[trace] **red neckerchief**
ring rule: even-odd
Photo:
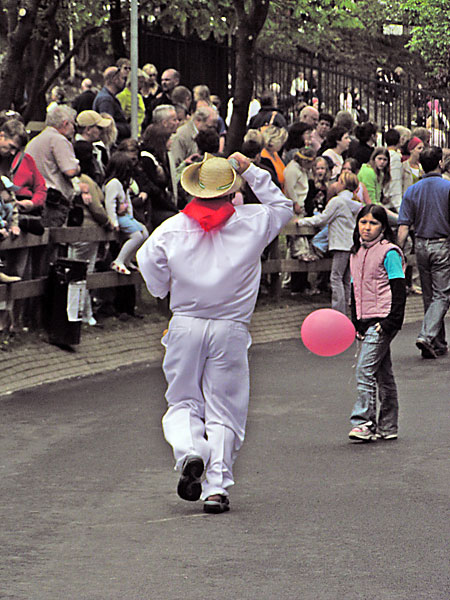
[[[215,228],[222,227],[235,211],[234,206],[227,200],[218,199],[210,200],[202,200],[198,198],[195,198],[187,204],[185,208],[181,211],[189,217],[197,221],[204,231],[209,231]]]

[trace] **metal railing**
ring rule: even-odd
[[[369,120],[377,124],[380,131],[385,131],[397,125],[402,125],[409,128],[426,125],[426,121],[429,116],[437,120],[444,135],[444,144],[448,146],[449,126],[446,116],[450,110],[450,92],[426,89],[410,75],[404,74],[397,75],[385,70],[379,70],[364,77],[346,68],[305,53],[300,55],[295,61],[258,54],[256,60],[255,93],[256,97],[264,90],[271,89],[275,92],[279,107],[285,112],[291,122],[296,118],[298,105],[305,102],[334,115],[341,110],[349,110],[357,123]],[[299,82],[297,93],[293,94],[293,83],[299,75],[303,75],[306,85]]]

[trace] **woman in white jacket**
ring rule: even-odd
[[[298,226],[307,225],[322,227],[329,224],[329,248],[333,256],[330,280],[332,292],[332,308],[346,314],[350,300],[350,277],[349,264],[350,250],[353,244],[353,233],[355,226],[357,214],[363,205],[357,199],[354,193],[358,188],[359,184],[357,176],[350,172],[342,172],[338,180],[341,191],[329,201],[322,213],[306,218],[297,219]]]

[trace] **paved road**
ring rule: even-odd
[[[347,442],[348,415],[354,400],[353,370],[354,348],[337,358],[325,359],[310,355],[297,340],[258,345],[251,352],[252,396],[247,439],[236,467],[237,484],[231,495],[232,512],[221,515],[203,515],[200,504],[182,502],[175,494],[177,475],[171,472],[172,457],[159,429],[163,406],[164,381],[159,366],[70,382],[15,395],[0,402],[1,442],[0,599],[26,600],[290,600],[449,600],[449,400],[450,358],[422,362],[413,345],[417,325],[408,325],[394,344],[395,369],[401,396],[401,436],[398,442],[357,445]]]

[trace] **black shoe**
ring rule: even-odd
[[[177,490],[178,495],[183,499],[189,501],[197,501],[200,497],[202,488],[201,483],[201,479],[204,469],[204,464],[203,460],[200,456],[190,455],[192,456],[187,456],[183,464],[181,475],[178,483]]]
[[[227,496],[219,495],[214,495],[207,498],[204,503],[204,512],[212,514],[219,514],[230,510],[230,505],[229,500]]]
[[[432,345],[428,342],[422,338],[418,338],[416,341],[416,346],[421,350],[422,356],[423,358],[430,359],[436,359],[437,355],[436,351]]]
[[[437,357],[444,356],[448,354],[448,347],[443,347],[445,348],[440,348],[435,350]]]

